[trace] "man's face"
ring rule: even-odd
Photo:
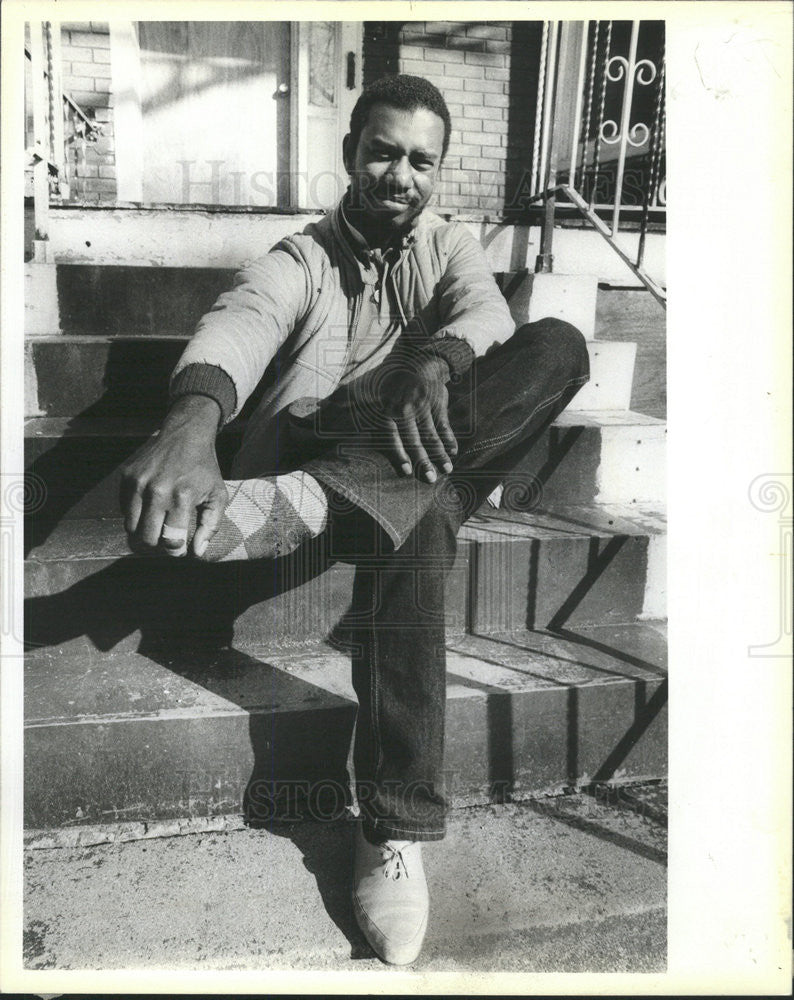
[[[440,117],[426,108],[418,108],[412,111],[401,110],[385,104],[376,104],[370,109],[367,123],[361,133],[355,150],[350,149],[349,136],[345,137],[343,149],[345,165],[351,179],[351,193],[353,206],[364,210],[374,222],[397,231],[406,228],[428,202],[433,192],[441,160],[444,136],[444,123]]]

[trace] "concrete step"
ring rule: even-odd
[[[548,316],[552,316],[567,321],[579,329],[588,341],[595,337],[595,324],[598,289],[598,279],[593,275],[586,275],[555,273],[538,273],[533,275],[531,294],[528,304],[528,318],[531,323]]]
[[[135,336],[65,335],[31,338],[25,346],[26,410],[27,416],[70,417],[161,417],[166,410],[168,379],[188,340],[187,336],[170,333],[161,335]],[[628,410],[631,396],[636,345],[629,343],[614,343],[606,341],[589,341],[591,378],[569,405],[571,410]]]
[[[115,417],[34,418],[25,422],[25,464],[28,474],[36,477],[39,485],[46,488],[45,498],[36,512],[36,530],[43,531],[62,517],[111,517],[119,514],[119,468],[160,426],[159,419]],[[224,428],[217,440],[216,449],[222,471],[228,475],[232,457],[241,440],[242,426],[237,422]]]
[[[525,483],[535,503],[661,503],[665,495],[665,425],[660,421],[627,411],[565,411],[535,444],[525,460],[508,479],[507,504]],[[36,529],[40,534],[63,517],[111,517],[118,514],[119,468],[159,426],[157,420],[116,417],[33,418],[25,424],[25,467],[46,490],[42,505],[36,510]],[[239,446],[243,426],[238,422],[222,431],[216,446],[222,471],[227,475],[234,452]]]
[[[249,819],[264,821],[299,810],[339,812],[344,803],[345,768],[355,709],[347,656],[324,645],[285,655],[263,645],[200,651],[177,645],[168,649],[73,655],[43,650],[27,655],[25,726],[25,825],[40,829],[85,823],[223,814],[243,808]],[[454,805],[472,804],[614,780],[661,777],[666,773],[666,681],[664,628],[650,623],[552,632],[532,631],[452,639],[448,655],[446,789]]]
[[[292,648],[332,636],[344,643],[354,569],[350,564],[330,561],[321,540],[275,562],[201,564],[193,561],[130,556],[120,519],[66,519],[30,551],[25,563],[26,634],[30,647],[56,647],[65,652],[118,651],[180,643],[186,646],[255,643]],[[530,514],[482,509],[461,528],[457,559],[447,581],[447,628],[450,635],[529,628],[621,624],[665,615],[665,530],[663,518],[644,509],[607,505],[558,507]]]
[[[151,268],[178,267],[235,268],[244,260],[255,259],[282,238],[303,230],[305,226],[319,217],[311,212],[234,211],[220,205],[204,211],[181,211],[179,206],[144,209],[133,206],[63,206],[51,208],[48,252],[52,260],[66,264],[133,265]],[[640,281],[596,231],[588,229],[555,227],[554,236],[554,270],[563,274],[592,275],[621,286],[641,287]],[[507,271],[527,267],[533,271],[541,242],[541,227],[474,220],[461,222],[482,245],[494,271]],[[651,232],[646,235],[645,261],[650,274],[664,286],[666,234]],[[621,239],[624,252],[636,259],[639,233],[622,233]]]
[[[373,954],[356,926],[350,897],[354,823],[350,820],[273,824],[264,829],[247,829],[239,816],[141,823],[118,823],[33,833],[26,838],[24,873],[24,956],[26,969],[166,969],[217,970],[219,981],[231,968],[268,975],[271,988],[274,970],[284,970],[288,990],[304,970],[348,976],[339,989],[416,996],[444,991],[460,994],[494,989],[496,973],[664,973],[666,966],[666,824],[623,807],[623,797],[644,786],[621,786],[619,801],[584,793],[452,811],[444,841],[425,845],[423,853],[431,897],[430,923],[420,958],[407,970],[387,969]]]
[[[539,320],[550,316],[565,320],[579,329],[587,340],[594,340],[598,283],[598,279],[591,275],[536,273],[528,272],[502,272],[495,275],[497,283],[508,301],[514,321],[518,325]]]
[[[665,420],[667,409],[667,358],[666,314],[647,290],[599,287],[597,300],[595,337],[614,342],[626,341],[638,344],[631,404],[631,408]]]
[[[587,345],[590,362],[590,381],[583,386],[570,403],[567,409],[573,412],[599,410],[629,410],[631,400],[637,347],[633,342],[589,341]]]
[[[661,420],[628,410],[587,410],[568,407],[549,429],[549,450],[535,448],[529,459],[531,466],[523,465],[518,472],[529,471],[543,485],[543,498],[553,503],[646,504],[664,505],[666,494],[666,424]],[[543,465],[536,464],[542,457]]]
[[[526,514],[501,510],[482,519],[472,518],[462,529],[461,537],[473,546],[469,555],[468,630],[485,633],[525,628],[562,628],[572,624],[604,625],[641,619],[658,619],[666,616],[666,525],[660,513],[617,505],[561,506]]]
[[[166,331],[177,334],[191,334],[199,318],[210,309],[219,295],[231,286],[236,268],[195,267],[140,267],[136,266],[68,264],[54,266],[58,309],[59,326],[48,333],[107,336],[120,334],[157,336]]]
[[[238,267],[147,266],[78,264],[32,265],[27,266],[28,298],[26,332],[32,335],[63,334],[98,336],[128,335],[157,336],[164,331],[189,335],[202,315],[210,309],[219,295],[231,287]],[[588,340],[593,338],[596,302],[596,279],[572,275],[559,288],[556,312],[551,296],[541,294],[548,284],[544,279],[558,276],[535,276],[525,271],[515,272],[494,272],[497,283],[514,310],[517,323],[526,323],[530,316],[529,295],[538,287],[545,311],[531,318],[557,314],[580,327]]]
[[[25,351],[26,412],[32,416],[69,417],[73,416],[142,418],[160,420],[166,412],[168,379],[187,342],[187,336],[162,335],[155,337],[53,336],[28,340]]]

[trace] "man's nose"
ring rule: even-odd
[[[413,182],[412,173],[409,161],[407,157],[403,157],[393,162],[390,173],[391,182],[394,187],[403,190],[409,190]]]

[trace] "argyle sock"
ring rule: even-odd
[[[320,534],[326,526],[328,510],[327,498],[319,483],[306,472],[298,471],[288,474],[258,479],[225,481],[229,497],[219,528],[200,557],[204,561],[244,560],[282,556],[292,551],[304,541]]]

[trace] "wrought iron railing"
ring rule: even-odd
[[[25,55],[30,67],[29,86],[26,90],[26,128],[25,143],[28,156],[28,165],[32,173],[36,241],[46,241],[49,201],[68,199],[81,175],[80,166],[85,164],[87,144],[96,142],[103,132],[103,125],[95,121],[60,87],[60,28],[57,23],[32,21],[29,26],[29,39],[25,46]]]
[[[593,226],[663,306],[667,295],[659,279],[650,274],[645,265],[647,236],[652,227],[663,228],[666,214],[665,165],[665,75],[663,22],[617,21],[558,22],[545,22],[542,37],[531,177],[530,199],[544,204],[544,224],[536,270],[549,271],[553,268],[552,246],[555,219],[574,210]],[[627,240],[629,229],[638,235]]]

